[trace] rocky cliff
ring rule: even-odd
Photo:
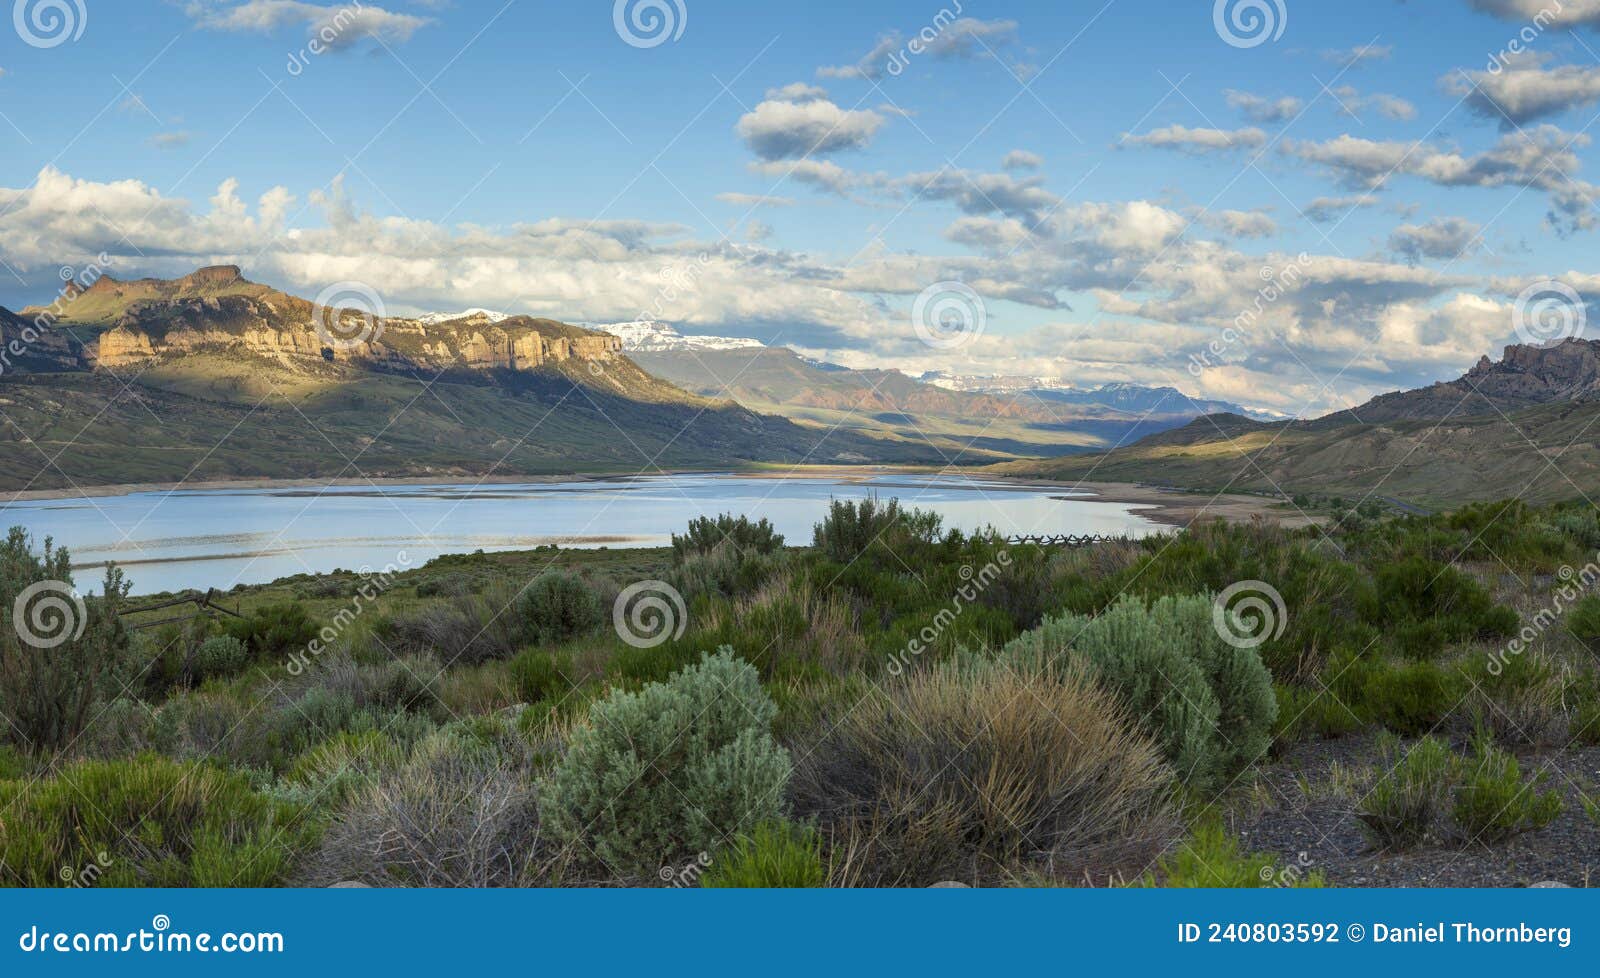
[[[1515,345],[1506,347],[1501,361],[1492,361],[1486,356],[1460,378],[1414,390],[1384,394],[1351,411],[1340,412],[1312,424],[1323,425],[1360,421],[1371,423],[1507,414],[1539,405],[1561,402],[1600,400],[1600,340],[1569,339],[1549,346]]]
[[[202,270],[178,280],[122,283],[103,278],[73,300],[67,313],[73,320],[110,325],[90,347],[90,355],[102,367],[113,368],[157,358],[220,350],[269,357],[280,362],[319,361],[390,370],[529,370],[570,360],[610,361],[621,353],[620,338],[549,320],[519,316],[496,320],[478,314],[441,322],[367,316],[357,311],[319,308],[306,300],[245,281],[232,265]]]

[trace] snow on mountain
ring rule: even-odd
[[[416,321],[426,325],[436,325],[440,323],[467,318],[483,318],[492,323],[497,323],[509,318],[510,314],[479,308],[474,308],[455,312],[438,312],[426,314],[416,317]]]
[[[649,353],[662,352],[761,348],[765,345],[756,339],[712,336],[685,336],[669,325],[657,321],[646,320],[608,324],[593,324],[588,327],[610,333],[622,338],[624,351]]]

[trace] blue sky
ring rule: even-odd
[[[1600,1],[1558,0],[1065,2],[786,4],[659,0],[673,36],[626,43],[609,4],[490,0],[337,5],[274,0],[68,4],[65,36],[0,31],[0,303],[12,308],[49,297],[61,267],[111,255],[116,277],[177,274],[202,262],[237,261],[250,276],[309,296],[340,280],[368,282],[394,313],[480,305],[592,323],[651,315],[691,332],[757,336],[854,365],[1164,383],[1293,413],[1318,413],[1384,390],[1454,375],[1550,312],[1571,322],[1594,285],[1591,181],[1600,181],[1587,131],[1600,107]],[[919,322],[955,282],[982,307],[949,342],[928,343]],[[1517,297],[1547,278],[1567,287],[1579,307],[1531,309]],[[1267,34],[1226,36],[1229,15],[1264,18]],[[338,22],[333,51],[311,53],[312,31]],[[905,52],[905,69],[887,72],[887,50]],[[930,51],[909,45],[925,29]]]

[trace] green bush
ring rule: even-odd
[[[706,550],[688,552],[670,572],[669,580],[687,600],[700,595],[721,595],[736,597],[756,591],[782,565],[782,555],[767,554],[757,550],[741,548],[731,542],[725,541]]]
[[[194,652],[192,666],[196,679],[218,678],[231,676],[243,669],[249,660],[249,652],[244,643],[232,635],[218,635],[205,639]]]
[[[565,753],[543,788],[548,825],[555,838],[568,845],[580,862],[599,862],[623,879],[654,878],[658,869],[715,849],[722,839],[782,815],[784,787],[792,771],[788,753],[774,742],[769,728],[777,710],[761,686],[755,669],[725,647],[662,683],[649,684],[637,692],[617,691],[590,706],[587,724],[574,731]]]
[[[875,494],[858,501],[833,500],[824,520],[814,528],[813,546],[830,559],[843,564],[848,564],[863,556],[870,548],[888,556],[906,560],[910,546],[933,543],[940,536],[941,517],[930,511],[902,509],[897,498],[883,504]]]
[[[1517,760],[1510,754],[1495,747],[1487,736],[1480,736],[1475,743],[1475,756],[1463,765],[1461,782],[1456,789],[1452,814],[1458,831],[1468,843],[1495,844],[1520,833],[1544,827],[1562,812],[1562,799],[1556,791],[1539,791],[1546,778],[1543,771],[1524,784]]]
[[[1364,615],[1371,621],[1385,625],[1398,650],[1410,659],[1433,659],[1450,644],[1472,638],[1503,636],[1513,633],[1519,621],[1513,609],[1495,605],[1489,593],[1475,579],[1456,568],[1421,556],[1413,556],[1379,566],[1375,573],[1375,589],[1364,596],[1361,605]]]
[[[1008,643],[1003,654],[1017,662],[1036,667],[1056,666],[1068,659],[1081,659],[1117,696],[1128,711],[1161,746],[1165,755],[1185,781],[1199,785],[1213,784],[1243,769],[1266,754],[1279,710],[1269,674],[1253,649],[1234,647],[1214,627],[1212,602],[1202,597],[1162,597],[1147,606],[1143,600],[1128,595],[1100,615],[1047,618],[1039,628]]]
[[[557,699],[573,686],[567,676],[571,670],[570,660],[564,657],[558,659],[553,653],[532,649],[521,652],[511,661],[510,668],[513,681],[522,700],[530,704],[547,699]]]
[[[1587,595],[1574,604],[1567,614],[1565,621],[1566,628],[1573,636],[1592,651],[1600,651],[1600,595]]]
[[[701,876],[700,885],[705,888],[819,888],[826,885],[827,877],[819,835],[813,827],[783,822],[763,822],[714,856],[710,868]]]
[[[1357,700],[1352,705],[1371,720],[1398,734],[1414,736],[1430,732],[1440,724],[1448,712],[1461,701],[1460,675],[1428,662],[1395,663],[1384,662],[1365,671]]]
[[[550,570],[542,574],[530,584],[517,600],[517,612],[524,641],[538,645],[553,645],[563,643],[596,628],[603,621],[604,614],[594,590],[581,578],[574,574],[558,570]]]
[[[1322,875],[1299,866],[1282,867],[1271,854],[1243,852],[1237,838],[1226,830],[1219,820],[1208,819],[1201,822],[1189,837],[1173,851],[1159,860],[1155,869],[1141,877],[1139,885],[1146,887],[1187,888],[1262,888],[1266,887],[1319,888],[1325,884]]]
[[[1381,762],[1388,773],[1380,777],[1359,805],[1358,816],[1375,842],[1388,849],[1402,849],[1418,844],[1429,836],[1449,801],[1450,788],[1455,777],[1455,761],[1444,741],[1430,736],[1419,741],[1400,759],[1398,740],[1390,736],[1383,742]]]
[[[27,532],[16,526],[0,544],[0,714],[5,736],[26,751],[38,754],[53,752],[72,743],[81,732],[105,680],[122,669],[128,656],[129,636],[118,615],[130,587],[116,568],[108,569],[100,597],[78,598],[73,588],[69,553],[46,539],[42,555],[34,555]]]
[[[227,626],[228,633],[245,644],[255,659],[277,659],[305,649],[318,635],[318,628],[303,606],[293,602],[284,602],[263,607],[245,619],[231,619]]]
[[[708,553],[725,543],[730,544],[739,551],[768,555],[778,552],[783,546],[783,536],[775,533],[771,522],[765,518],[753,523],[747,516],[722,514],[713,519],[702,516],[692,520],[684,535],[673,534],[671,540],[676,561],[681,562],[690,555]]]
[[[0,807],[9,813],[0,823],[0,880],[9,885],[36,887],[60,885],[62,867],[103,866],[101,886],[212,887],[257,887],[281,884],[296,853],[315,843],[317,831],[298,806],[272,799],[253,790],[247,777],[196,763],[181,763],[150,754],[126,760],[76,762],[35,783],[0,782]]]

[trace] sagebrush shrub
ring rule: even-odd
[[[542,574],[531,583],[518,599],[516,607],[524,641],[535,645],[553,645],[563,643],[596,628],[603,619],[603,611],[595,591],[579,576],[565,571],[551,570]]]
[[[100,596],[73,600],[70,554],[46,539],[42,555],[34,554],[26,530],[14,526],[0,546],[0,716],[5,716],[3,735],[28,752],[49,753],[71,744],[82,730],[105,678],[120,669],[127,656],[129,636],[118,615],[130,587],[116,568],[108,569]]]
[[[1461,698],[1460,675],[1429,662],[1383,662],[1364,673],[1357,702],[1352,705],[1373,721],[1398,734],[1412,736],[1428,733],[1437,727]]]
[[[150,754],[122,760],[76,762],[35,783],[0,782],[0,807],[9,813],[0,823],[0,881],[16,886],[60,886],[62,867],[102,866],[101,886],[258,887],[283,883],[294,851],[306,848],[317,836],[316,824],[297,806],[256,793],[245,776],[198,763],[181,763]]]
[[[206,639],[196,648],[193,657],[193,671],[197,679],[219,678],[231,676],[243,669],[249,660],[249,650],[242,641],[231,635],[216,635]]]
[[[543,787],[547,825],[580,862],[599,863],[623,879],[654,878],[658,870],[715,849],[725,838],[782,815],[784,787],[792,770],[788,752],[776,744],[769,729],[777,709],[761,687],[756,670],[725,647],[662,683],[650,683],[637,692],[616,691],[591,705],[587,723],[574,730],[565,753]]]
[[[1265,755],[1279,710],[1269,674],[1253,649],[1235,647],[1223,639],[1214,625],[1212,602],[1197,596],[1159,598],[1147,606],[1143,600],[1128,595],[1100,615],[1047,618],[1040,627],[1011,641],[1002,653],[1010,660],[1038,667],[1056,667],[1070,660],[1081,660],[1113,692],[1145,731],[1155,738],[1180,776],[1192,784],[1209,784],[1233,774]]]
[[[699,595],[723,595],[735,597],[755,591],[781,567],[784,555],[764,553],[758,550],[741,548],[730,541],[725,541],[702,551],[698,550],[686,553],[668,575],[669,581],[687,600]]]
[[[1079,670],[1027,670],[979,659],[913,671],[822,718],[795,749],[800,760],[792,789],[797,815],[814,818],[837,839],[847,839],[868,885],[925,885],[945,879],[970,879],[1039,860],[1061,871],[1146,864],[1149,849],[1168,828],[1172,776],[1154,743],[1131,726],[1112,695]]]
[[[691,521],[684,535],[673,534],[671,540],[675,559],[680,562],[690,555],[707,553],[726,543],[741,551],[762,554],[773,554],[783,547],[783,537],[775,532],[770,521],[764,518],[755,523],[743,515],[720,514],[714,519],[702,516]]]

